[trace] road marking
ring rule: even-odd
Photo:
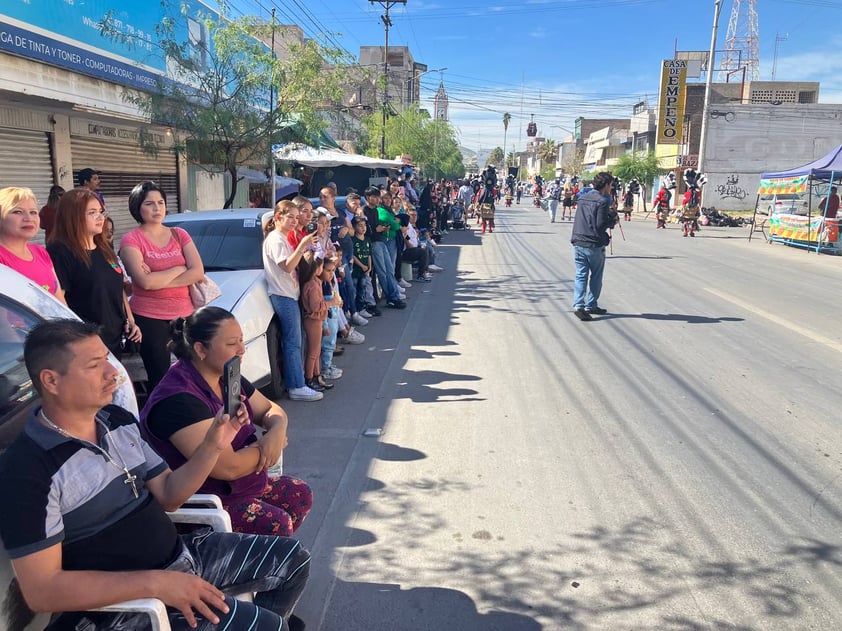
[[[730,302],[744,309],[814,341],[830,348],[838,352],[842,352],[842,344],[832,339],[819,334],[796,324],[790,321],[758,308],[728,294],[712,288],[705,288],[706,291],[728,302]]]

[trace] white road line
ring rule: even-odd
[[[834,340],[819,334],[795,323],[758,308],[735,297],[712,288],[705,288],[706,291],[728,302],[730,302],[744,309],[814,341],[834,350],[838,352],[842,352],[842,344]]]

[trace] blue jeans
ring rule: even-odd
[[[598,307],[598,300],[601,293],[605,258],[605,247],[586,247],[573,245],[575,264],[576,268],[574,285],[573,306],[574,310],[583,308],[587,310]]]
[[[343,300],[345,310],[352,314],[356,313],[358,310],[356,306],[356,293],[355,284],[352,277],[353,262],[350,256],[347,260],[343,255],[343,265],[345,269],[344,276],[339,284],[340,294]]]
[[[554,222],[556,218],[557,211],[559,203],[559,200],[551,199],[548,204],[548,211],[551,221]]]
[[[301,314],[298,301],[291,298],[270,294],[270,300],[280,323],[281,349],[283,360],[282,372],[287,390],[304,387],[305,383],[302,355],[302,339]]]
[[[394,274],[395,259],[391,257],[387,246],[384,241],[374,241],[372,244],[372,258],[374,265],[374,269],[381,287],[388,300],[393,301],[400,301],[400,292]]]
[[[329,307],[328,312],[328,316],[325,322],[325,326],[329,329],[330,333],[326,336],[323,335],[321,341],[321,370],[326,371],[332,364],[333,356],[336,346],[336,342],[339,329],[339,315],[338,313],[339,307]]]

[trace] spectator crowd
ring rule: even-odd
[[[201,629],[228,622],[231,628],[304,628],[291,611],[306,581],[309,557],[291,537],[310,511],[314,495],[305,481],[281,474],[277,467],[287,443],[288,414],[244,378],[240,378],[241,406],[223,415],[223,372],[227,361],[246,352],[241,328],[233,314],[211,304],[197,305],[190,288],[206,280],[201,256],[187,231],[166,226],[167,193],[153,181],[139,182],[130,193],[126,207],[139,226],[121,237],[119,251],[113,244],[114,228],[99,190],[99,172],[83,168],[72,191],[53,186],[47,204],[40,209],[30,188],[8,187],[0,190],[0,262],[34,281],[83,320],[58,320],[35,326],[23,349],[27,371],[43,402],[12,446],[0,458],[0,500],[8,509],[0,520],[0,536],[12,560],[24,599],[34,609],[55,612],[50,628],[138,628],[136,614],[81,614],[111,601],[155,595],[179,613],[171,615]],[[264,216],[263,262],[269,297],[280,324],[280,349],[286,391],[291,400],[319,401],[344,373],[334,362],[348,344],[362,344],[366,337],[358,330],[382,315],[381,309],[403,310],[411,283],[429,283],[442,268],[436,264],[438,241],[447,230],[450,205],[459,193],[458,183],[428,181],[420,194],[409,179],[390,179],[386,185],[348,194],[340,211],[335,186],[322,188],[316,205],[303,195],[280,202]],[[173,533],[161,508],[173,509],[195,491],[217,494],[231,517],[235,537],[206,544]],[[116,370],[103,359],[109,351],[119,359],[138,352],[147,374],[148,396],[139,419],[110,404]],[[254,570],[256,599],[244,614],[226,593],[237,573],[254,560],[239,551],[252,547],[271,562]],[[189,585],[167,573],[164,581],[142,573],[169,570],[198,578]],[[141,532],[149,545],[147,554],[125,551]],[[78,571],[101,592],[92,595],[73,583]],[[45,229],[46,247],[33,243],[41,228]],[[283,539],[275,552],[268,537]],[[256,626],[243,624],[250,614]]]

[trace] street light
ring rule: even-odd
[[[406,82],[408,86],[412,86],[412,88],[409,92],[408,102],[411,103],[415,101],[415,97],[414,82],[420,80],[420,77],[429,73],[438,72],[443,72],[448,70],[447,66],[441,68],[431,69],[414,75],[409,77]],[[419,84],[418,97],[420,102],[420,82]]]

